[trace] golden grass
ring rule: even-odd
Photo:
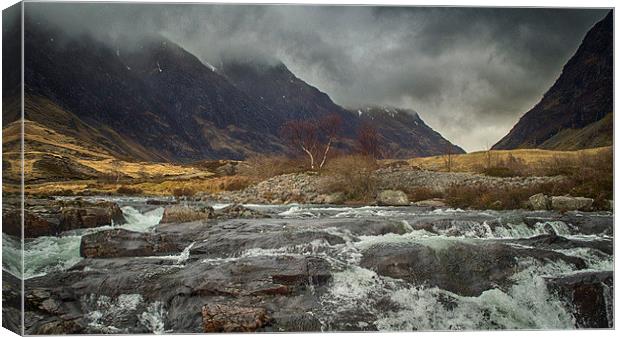
[[[485,167],[490,160],[491,168],[499,163],[507,161],[511,156],[528,166],[534,167],[547,164],[556,161],[577,160],[582,156],[598,155],[607,151],[612,151],[612,146],[574,151],[562,151],[534,149],[499,150],[481,151],[464,154],[452,155],[451,171],[458,172],[479,172],[481,168]],[[433,171],[447,171],[446,162],[446,156],[434,156],[432,157],[426,157],[414,158],[407,160],[410,165]],[[395,161],[393,160],[385,160],[381,163],[388,164]]]
[[[131,188],[136,191],[140,191],[140,194],[148,196],[170,196],[175,194],[175,191],[181,190],[192,191],[186,195],[205,194],[212,194],[227,191],[243,189],[251,184],[251,180],[243,176],[227,176],[229,177],[206,178],[195,178],[185,179],[171,178],[160,181],[153,181],[143,182],[131,181],[119,183],[109,183],[93,180],[68,181],[64,182],[50,182],[25,185],[25,193],[31,195],[36,195],[45,196],[49,195],[82,194],[86,192],[97,195],[128,194],[124,192]],[[3,191],[7,193],[19,193],[19,184],[3,184]]]

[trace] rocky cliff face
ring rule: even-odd
[[[588,32],[577,51],[564,67],[561,75],[536,106],[525,114],[507,135],[496,144],[492,149],[538,148],[557,149],[578,149],[611,145],[613,140],[613,84],[613,14],[611,10],[608,15]]]

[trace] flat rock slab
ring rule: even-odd
[[[468,243],[460,241],[448,242],[436,242],[431,241],[424,243],[404,243],[376,244],[364,250],[360,265],[376,272],[381,275],[405,280],[414,284],[441,288],[463,296],[479,296],[484,290],[510,285],[509,277],[518,271],[518,257],[529,257],[541,260],[561,260],[580,268],[585,268],[585,262],[581,259],[554,252],[532,248],[520,249],[501,243]]]
[[[173,235],[163,235],[155,233],[147,233],[135,232],[123,229],[112,229],[82,236],[80,250],[80,256],[88,258],[132,257],[162,255],[181,252],[185,246]]]

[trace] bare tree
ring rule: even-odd
[[[323,157],[319,166],[319,170],[323,168],[326,162],[328,155],[333,143],[335,142],[341,129],[342,119],[339,115],[335,114],[331,114],[319,120],[318,125],[320,131],[325,142],[323,154]]]
[[[294,120],[285,122],[281,129],[281,134],[291,148],[295,151],[299,151],[308,157],[310,169],[314,170],[323,168],[327,160],[330,151],[340,131],[342,121],[341,117],[335,114],[331,114],[318,120]]]
[[[374,127],[368,123],[363,123],[358,130],[357,137],[358,146],[361,153],[367,156],[371,156],[372,158],[377,159],[381,157],[382,153],[380,143],[380,135]]]
[[[310,164],[310,169],[315,170],[315,163],[316,151],[319,143],[318,128],[315,122],[300,120],[293,120],[285,122],[281,129],[281,133],[291,148],[295,151],[301,150],[304,154],[308,156]]]

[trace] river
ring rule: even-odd
[[[238,219],[158,226],[164,207],[148,205],[140,198],[113,198],[121,207],[127,222],[119,226],[110,226],[67,232],[57,237],[40,237],[25,241],[24,272],[26,290],[65,287],[72,294],[59,305],[74,304],[86,333],[202,332],[200,307],[211,302],[246,307],[265,307],[273,319],[259,331],[447,330],[530,329],[571,329],[602,320],[609,326],[613,325],[612,293],[603,282],[604,317],[576,317],[574,303],[560,292],[550,290],[549,281],[567,279],[613,270],[613,214],[604,212],[594,213],[575,212],[564,214],[542,211],[483,211],[410,207],[287,205],[243,205],[247,208],[270,215],[265,219]],[[174,253],[131,258],[85,259],[79,255],[82,237],[114,228],[173,237],[184,249]],[[19,244],[3,232],[3,269],[17,276],[20,267]],[[275,295],[266,291],[284,274],[290,279],[302,259],[307,264],[308,282],[284,283],[288,293]],[[51,316],[31,324],[32,332],[44,322],[57,319]],[[211,205],[218,210],[227,205]],[[85,283],[101,283],[97,288]]]

